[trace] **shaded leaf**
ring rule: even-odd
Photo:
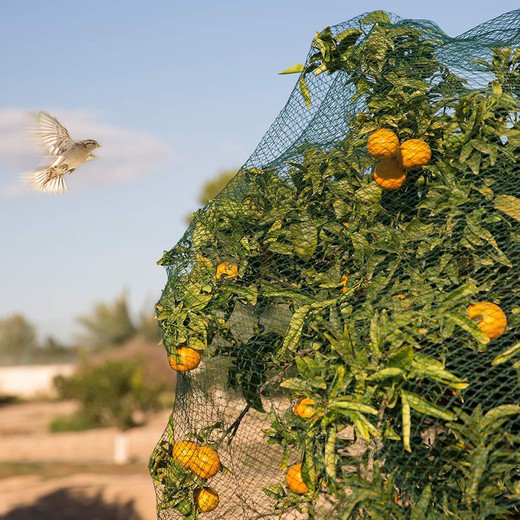
[[[520,199],[510,195],[498,195],[495,197],[494,204],[495,208],[501,211],[510,217],[520,222]]]

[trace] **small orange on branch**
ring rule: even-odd
[[[195,442],[187,440],[182,440],[175,443],[172,450],[172,455],[174,459],[178,462],[184,467],[189,467],[191,462],[195,457],[198,450],[198,446]]]
[[[297,404],[294,409],[294,414],[306,419],[311,417],[315,415],[315,408],[314,410],[315,402],[312,398],[302,398]]]
[[[202,478],[207,479],[215,475],[221,467],[221,462],[217,451],[208,446],[200,446],[197,451],[194,458],[190,460],[189,466],[196,475]]]
[[[194,498],[195,504],[199,512],[209,512],[214,510],[219,504],[219,497],[217,492],[213,488],[209,487],[204,487],[195,491]]]
[[[430,146],[422,139],[410,139],[403,142],[397,155],[397,159],[400,166],[405,169],[419,168],[426,165],[430,162],[432,154]]]
[[[286,482],[290,490],[298,494],[304,494],[310,490],[304,482],[302,477],[301,470],[302,464],[300,463],[290,467],[286,475]]]
[[[192,348],[183,346],[177,348],[175,353],[169,355],[168,357],[169,363],[172,369],[178,372],[184,372],[192,370],[198,366],[200,362],[201,358],[201,354],[196,350]]]
[[[393,159],[379,161],[374,169],[373,173],[375,182],[381,187],[388,190],[396,190],[403,186],[403,185],[406,180],[406,171],[398,165]]]
[[[389,129],[379,129],[371,134],[368,139],[367,148],[370,155],[374,158],[380,160],[392,158],[399,152],[399,140],[397,135]]]
[[[478,328],[490,339],[495,339],[501,336],[505,331],[507,327],[507,319],[505,314],[499,306],[491,302],[479,302],[469,306],[467,309],[468,317],[472,320],[476,322]]]

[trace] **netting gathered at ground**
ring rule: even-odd
[[[520,163],[520,10],[503,15],[452,39],[431,21],[403,20],[378,10],[324,30],[314,38],[306,62],[284,71],[300,75],[287,104],[253,154],[223,191],[196,214],[181,241],[161,259],[169,278],[156,308],[170,365],[179,375],[171,419],[149,462],[161,519],[350,519],[520,519]]]

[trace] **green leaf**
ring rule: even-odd
[[[499,420],[504,418],[510,416],[520,415],[520,405],[507,404],[505,405],[501,405],[490,410],[485,414],[480,424],[481,431],[493,430],[493,426],[500,427],[501,423],[499,423]]]
[[[337,432],[336,427],[333,427],[329,434],[325,445],[324,456],[325,467],[325,471],[327,475],[331,480],[335,481],[336,477],[336,442]]]
[[[183,298],[186,306],[189,310],[194,311],[203,309],[210,302],[214,295],[203,292],[201,292],[203,287],[199,284],[194,284],[189,286],[185,292]]]
[[[288,74],[301,73],[305,68],[303,64],[296,64],[278,73],[281,75],[286,74]]]
[[[475,498],[477,494],[479,485],[486,470],[490,447],[477,447],[471,452],[470,463],[470,468],[469,485],[467,491],[468,495],[472,498]]]
[[[335,37],[336,41],[341,42],[349,46],[354,44],[362,33],[359,29],[350,28],[338,33]]]
[[[470,141],[473,148],[481,152],[482,153],[490,155],[496,152],[497,146],[492,145],[485,141],[485,140],[479,138],[477,139],[473,139]]]
[[[480,152],[476,151],[471,154],[465,161],[475,175],[479,175],[481,162],[482,157]]]
[[[280,387],[289,389],[291,390],[300,391],[304,393],[310,389],[310,386],[307,381],[303,381],[302,379],[298,378],[290,378],[280,383]]]
[[[495,208],[501,211],[510,217],[520,222],[520,199],[517,198],[511,195],[498,195],[495,197],[494,204]]]
[[[447,421],[452,421],[456,419],[456,415],[452,412],[444,409],[431,403],[414,393],[403,390],[401,390],[401,397],[405,396],[406,401],[409,405],[412,408],[418,412],[430,416]]]
[[[377,372],[368,378],[368,380],[383,380],[389,378],[397,377],[401,377],[405,374],[402,369],[398,368],[387,367]]]
[[[401,391],[401,404],[402,408],[401,412],[402,418],[402,428],[403,444],[406,451],[411,452],[410,438],[411,430],[411,415],[410,406],[408,400],[407,392]]]
[[[299,85],[300,91],[307,107],[307,108],[311,108],[311,104],[312,105],[310,92],[307,85],[304,74],[303,76],[302,74],[299,79]]]
[[[470,384],[444,369],[444,365],[436,360],[419,354],[414,361],[413,366],[413,374],[419,378],[425,376],[430,379],[451,387],[457,389],[466,389]]]
[[[379,202],[382,196],[382,191],[376,183],[371,183],[359,189],[355,192],[354,196],[358,201],[370,207],[375,204]]]
[[[314,491],[316,487],[317,473],[316,468],[314,464],[313,447],[313,438],[307,437],[305,444],[305,450],[303,459],[302,464],[301,472],[304,483],[306,484],[310,491]]]
[[[295,351],[303,330],[305,321],[311,309],[310,305],[303,305],[294,312],[289,325],[289,329],[284,339],[282,346],[279,350],[278,355],[283,356],[287,350]]]
[[[490,340],[487,335],[482,332],[473,321],[469,319],[466,315],[461,314],[457,314],[453,312],[448,312],[444,314],[444,317],[448,319],[473,336],[480,344],[484,345],[488,344]]]
[[[376,415],[378,414],[378,411],[374,408],[370,406],[355,402],[350,401],[348,397],[344,397],[335,399],[329,402],[328,408],[333,409],[338,409],[349,410]]]
[[[362,25],[367,25],[380,23],[391,24],[392,22],[388,14],[382,10],[377,10],[370,13],[359,21]]]
[[[309,218],[305,218],[305,219],[290,226],[291,240],[293,244],[294,250],[296,253],[302,260],[307,261],[313,256],[316,250],[318,241],[318,234],[317,229]]]
[[[388,363],[389,367],[396,368],[406,371],[410,369],[412,365],[414,358],[414,350],[412,346],[407,346],[402,348],[396,352],[390,355],[388,359]]]
[[[230,285],[225,290],[240,297],[244,299],[252,305],[256,305],[258,294],[258,289],[253,285],[248,286],[240,285],[232,284],[234,285],[228,284]]]
[[[423,520],[428,518],[427,514],[431,500],[432,495],[432,491],[431,484],[427,484],[423,490],[419,499],[416,504],[413,505],[411,511],[410,520]]]
[[[520,342],[513,346],[503,352],[497,356],[492,360],[491,365],[494,366],[501,364],[513,358],[516,354],[520,354]]]

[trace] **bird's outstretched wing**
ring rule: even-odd
[[[44,112],[39,112],[36,116],[36,122],[35,126],[31,131],[32,135],[39,140],[49,155],[54,156],[62,156],[70,146],[74,144],[73,140],[71,139],[67,130],[59,123],[57,119]]]

